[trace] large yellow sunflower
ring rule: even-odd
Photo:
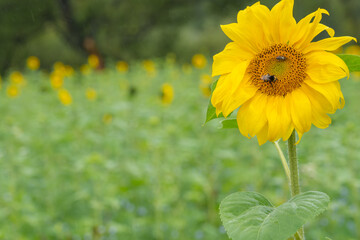
[[[326,10],[320,9],[308,15],[297,23],[292,15],[294,0],[282,0],[270,10],[258,2],[237,14],[237,23],[220,26],[225,33],[233,42],[228,43],[223,51],[214,56],[212,76],[220,76],[210,102],[216,109],[217,116],[221,113],[226,117],[238,108],[237,121],[240,133],[249,138],[256,136],[260,145],[268,141],[275,141],[281,138],[287,140],[295,128],[301,140],[303,133],[310,130],[312,124],[319,128],[326,128],[331,122],[329,115],[344,106],[344,100],[338,80],[349,75],[348,67],[340,58],[330,52],[352,40],[357,40],[352,37],[334,37],[334,30],[320,23],[323,14],[329,14]],[[315,36],[326,30],[330,37],[316,42],[312,42]]]

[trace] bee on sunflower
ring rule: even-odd
[[[288,140],[295,128],[300,140],[304,133],[310,130],[312,124],[319,128],[327,128],[332,121],[328,115],[343,107],[345,102],[338,80],[345,77],[349,77],[349,70],[343,60],[331,52],[351,41],[357,39],[348,36],[334,37],[334,30],[320,22],[323,14],[330,14],[324,9],[319,9],[297,22],[293,16],[294,0],[282,0],[270,10],[258,2],[237,14],[237,22],[221,26],[222,31],[233,41],[226,45],[225,49],[213,57],[212,76],[220,76],[211,98],[211,103],[216,109],[217,116],[221,113],[226,117],[238,108],[237,122],[240,133],[249,138],[256,136],[260,145],[267,141]],[[327,32],[330,37],[314,42],[314,38],[323,31]]]

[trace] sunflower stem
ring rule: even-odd
[[[289,157],[290,177],[290,182],[291,196],[293,197],[299,194],[300,193],[299,174],[298,165],[298,161],[296,151],[296,144],[295,146],[296,140],[296,136],[295,129],[288,140],[288,151]],[[295,235],[295,239],[298,240],[305,240],[304,232],[304,228],[302,226]]]

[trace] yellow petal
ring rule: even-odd
[[[271,16],[270,11],[266,6],[260,4],[260,2],[258,2],[249,7],[244,10],[239,11],[237,17],[237,21],[240,27],[245,30],[250,31],[253,39],[257,39],[257,41],[253,41],[256,45],[259,50],[267,46],[272,42],[270,32],[268,25],[271,20]]]
[[[330,117],[325,113],[318,111],[320,112],[314,112],[313,117],[313,124],[317,127],[323,129],[328,127],[331,123],[332,122]]]
[[[283,141],[287,141],[291,135],[294,130],[294,127],[292,123],[288,126],[284,126],[285,131],[283,133],[284,135],[282,137]]]
[[[216,108],[216,115],[219,116],[221,112],[222,111],[218,108]]]
[[[302,139],[303,133],[297,131],[298,139],[298,140],[295,144],[295,145],[299,144],[299,143],[301,140]]]
[[[306,83],[302,85],[302,89],[309,98],[310,100],[312,102],[311,99],[314,99],[315,99],[318,104],[320,105],[324,112],[329,113],[334,113],[335,111],[332,104],[331,103],[324,95],[312,88],[308,85]]]
[[[331,119],[326,113],[319,110],[320,109],[315,109],[312,113],[312,123],[317,127],[323,129],[327,128],[331,123]]]
[[[249,52],[248,52],[243,49],[236,43],[234,42],[230,42],[232,43],[227,44],[224,50],[213,57],[214,63],[213,61],[212,70],[212,76],[214,76],[226,74],[231,72],[234,68],[237,65],[242,61],[244,60],[251,59],[254,55]]]
[[[285,141],[289,138],[292,132],[293,132],[294,126],[292,122],[291,115],[290,98],[289,94],[284,97],[277,97],[278,105],[277,113],[279,117],[281,123],[281,127],[279,132],[279,136],[276,140],[280,138],[281,138]]]
[[[280,117],[282,124],[282,128],[280,133],[283,140],[287,140],[290,136],[294,128],[294,127],[291,120],[291,116],[290,105],[288,100],[287,97],[279,97],[278,101],[280,102],[279,105],[278,113]]]
[[[310,43],[305,49],[304,47],[303,53],[305,54],[312,51],[319,51],[323,50],[328,51],[333,51],[337,49],[343,45],[353,40],[356,42],[356,38],[347,36],[343,36],[345,37],[336,37],[328,38],[315,42]]]
[[[267,142],[268,138],[268,125],[266,124],[257,135],[257,139],[260,146]]]
[[[249,133],[249,128],[248,130],[249,125],[247,123],[248,118],[247,117],[247,113],[249,108],[249,104],[245,103],[244,105],[239,108],[237,115],[237,122],[240,133],[244,136],[248,138],[250,138]]]
[[[296,25],[296,22],[293,16],[293,10],[294,0],[282,0],[273,7],[271,11],[271,14],[273,21],[271,21],[272,25],[272,32],[273,40],[278,43],[287,43],[292,32]]]
[[[289,107],[289,102],[288,98],[281,96],[273,96],[268,98],[268,104],[266,108],[266,114],[268,121],[268,140],[273,142],[281,138],[288,139],[293,129],[293,126],[291,122],[291,117]]]
[[[317,32],[316,31],[320,22],[322,18],[322,13],[324,13],[328,14],[329,13],[325,10],[319,8],[316,12],[315,15],[313,22],[311,22],[308,26],[307,33],[306,31],[302,45],[300,46],[299,47],[300,50],[307,46],[313,39],[316,35]]]
[[[316,127],[320,128],[324,128],[328,127],[331,122],[331,118],[325,113],[328,113],[330,109],[331,111],[331,106],[325,98],[320,94],[316,91],[312,89],[308,86],[305,83],[302,87],[302,89],[308,97],[311,103],[312,117],[312,122]]]
[[[289,99],[291,115],[292,121],[298,133],[302,134],[310,130],[311,126],[311,105],[309,99],[305,93],[299,88],[289,94]]]
[[[232,23],[225,25],[221,25],[221,27],[224,33],[233,41],[240,45],[243,50],[249,52],[250,52],[254,55],[255,55],[262,50],[261,49],[257,47],[254,40],[254,36],[252,36],[251,26],[250,22],[248,26],[239,25],[238,23]]]
[[[226,81],[230,74],[226,74],[219,77],[215,90],[214,90],[211,98],[211,102],[214,107],[217,107],[222,101],[225,95],[225,93],[223,93],[224,89],[224,87],[223,87],[226,82]]]
[[[218,81],[217,85],[213,93],[211,100],[212,103],[216,108],[220,108],[220,112],[224,112],[225,108],[224,107],[224,101],[227,105],[227,102],[231,101],[232,96],[234,92],[235,92],[242,81],[244,77],[249,61],[243,61],[245,62],[240,62],[233,70],[232,72],[226,75],[221,76]],[[245,86],[249,85],[246,81]]]
[[[321,84],[315,82],[310,79],[306,79],[303,84],[306,85],[315,90],[323,96],[331,106],[331,107],[330,111],[326,111],[329,113],[334,113],[337,109],[341,109],[344,105],[344,99],[341,90],[340,85],[338,81]]]
[[[242,105],[239,109],[237,115],[237,120],[239,129],[241,133],[245,136],[249,136],[253,137],[263,128],[267,121],[266,115],[265,108],[267,104],[267,96],[263,94],[256,94],[253,98]]]
[[[323,24],[319,23],[316,28],[314,33],[314,37],[315,37],[319,34],[325,30],[326,30],[326,31],[330,37],[334,37],[335,33],[334,29],[331,28]]]
[[[347,66],[342,59],[335,55],[335,54],[324,51],[316,51],[306,54],[305,56],[308,66],[306,71],[311,77],[315,81],[321,83],[328,82],[340,79],[346,76],[350,77],[349,76],[349,70]]]
[[[226,75],[226,78],[222,78],[222,82],[218,82],[218,83],[214,92],[216,91],[220,93],[224,93],[225,95],[229,95],[233,93],[241,82],[245,75],[246,70],[249,64],[249,61],[242,61],[235,67],[234,68],[232,72]]]
[[[240,10],[237,15],[237,22],[240,23],[241,23],[244,18],[247,18],[247,16],[252,8],[254,8],[261,5],[260,2],[257,2],[255,3],[251,6],[249,6],[245,9],[244,10]]]
[[[223,109],[222,111],[224,116],[226,117],[233,111],[239,107],[248,100],[254,96],[258,89],[251,83],[250,77],[245,77],[241,82],[238,87],[233,94],[227,97],[225,97],[223,104]]]
[[[336,81],[342,78],[346,77],[346,73],[339,67],[329,64],[325,65],[316,64],[309,66],[306,71],[309,77],[314,81],[318,83],[326,83]]]
[[[266,109],[266,116],[268,120],[268,140],[273,142],[274,141],[278,140],[281,136],[282,126],[282,121],[281,116],[279,113],[281,110],[281,103],[282,103],[280,98],[284,97],[270,96],[268,98],[268,103]]]
[[[307,46],[315,36],[317,27],[322,18],[322,14],[326,14],[329,15],[328,11],[324,9],[319,8],[318,10],[308,15],[304,18],[299,21],[296,26],[292,36],[290,36],[289,43],[295,47],[296,48],[300,50]],[[310,21],[314,18],[313,22]]]

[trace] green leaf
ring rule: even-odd
[[[214,119],[219,118],[224,116],[221,113],[218,117],[216,114],[216,110],[215,107],[211,104],[211,100],[209,100],[208,108],[207,110],[206,119],[204,124],[205,124],[211,120]]]
[[[340,54],[336,55],[338,56],[345,62],[348,67],[350,72],[353,72],[360,71],[360,57],[359,55],[345,54]]]
[[[232,118],[230,119],[226,119],[222,121],[221,122],[222,126],[221,128],[225,129],[238,128],[237,120]]]
[[[230,238],[234,240],[242,240],[246,239],[257,240],[285,240],[293,235],[308,221],[314,218],[321,213],[327,208],[329,202],[329,198],[325,193],[313,191],[309,191],[298,195],[294,197],[287,202],[275,208],[263,195],[253,192],[240,192],[232,194],[227,197],[221,202],[220,209],[220,216],[226,230]]]
[[[211,120],[214,119],[223,117],[222,113],[221,115],[220,113],[218,117],[216,114],[216,108],[212,105],[211,100],[209,100],[207,112],[206,117],[205,123],[203,124],[205,124]],[[212,82],[211,89],[211,94],[212,94],[217,84],[218,80],[216,80],[213,84]]]

